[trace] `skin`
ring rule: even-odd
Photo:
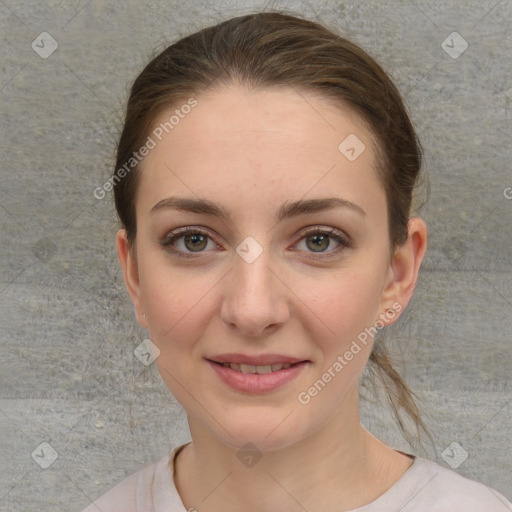
[[[388,490],[412,464],[411,458],[381,443],[359,423],[358,383],[371,351],[371,340],[306,406],[297,402],[297,394],[308,389],[347,350],[358,334],[381,318],[387,326],[399,318],[382,316],[398,302],[404,311],[412,295],[426,248],[427,230],[421,218],[409,219],[407,242],[393,253],[390,248],[385,192],[375,170],[374,140],[364,121],[350,108],[333,104],[319,95],[287,88],[252,91],[233,83],[197,97],[198,105],[145,157],[136,202],[137,235],[134,248],[129,246],[123,229],[117,233],[117,249],[127,288],[139,323],[149,330],[151,340],[161,351],[156,363],[164,382],[186,411],[193,442],[181,451],[176,460],[175,483],[185,506],[200,511],[343,511],[366,505]],[[203,358],[229,352],[253,355],[279,353],[311,361],[295,380],[269,393],[252,395],[231,389],[218,378]],[[335,196],[348,200],[363,208],[364,216],[346,207],[307,214],[275,223],[274,214],[283,202]],[[233,213],[229,222],[212,216],[169,209],[150,214],[152,206],[170,196],[204,198],[218,202]],[[211,237],[198,252],[182,238],[174,242],[175,249],[195,255],[190,259],[173,256],[160,242],[170,232],[185,226],[204,227]],[[310,237],[300,236],[305,226],[337,229],[350,238],[353,246],[336,252],[340,245],[333,239],[316,251]],[[367,147],[355,161],[349,161],[337,147],[350,134],[355,134]],[[256,260],[249,264],[237,254],[236,247],[249,235],[264,249]],[[238,450],[251,441],[263,455],[256,465],[247,468],[237,457]],[[155,126],[169,118],[168,111],[155,120]]]

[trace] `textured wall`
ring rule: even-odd
[[[405,316],[388,334],[406,359],[404,374],[422,401],[425,418],[434,433],[436,445],[430,456],[442,465],[490,485],[512,500],[512,384],[511,245],[512,206],[511,137],[512,68],[511,1],[339,1],[313,2],[211,2],[87,0],[57,1],[1,0],[2,67],[0,74],[1,142],[0,227],[0,338],[1,342],[0,407],[0,510],[12,512],[26,510],[78,511],[117,482],[189,439],[184,412],[167,391],[154,364],[145,367],[134,355],[134,350],[148,334],[136,325],[115,254],[115,218],[110,195],[99,201],[92,192],[108,178],[127,89],[154,48],[219,20],[265,8],[287,9],[326,23],[364,47],[389,71],[405,97],[426,152],[425,167],[431,183],[431,198],[421,214],[430,227],[429,249],[414,298]],[[379,437],[398,448],[408,449],[383,405],[364,404],[364,423]],[[468,454],[459,466],[443,451],[453,442],[454,454]]]

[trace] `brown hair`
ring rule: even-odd
[[[114,173],[129,161],[146,140],[158,115],[215,85],[238,83],[251,87],[289,86],[299,90],[317,92],[339,104],[352,106],[366,123],[376,139],[377,171],[385,190],[388,210],[390,243],[392,251],[407,240],[407,228],[413,193],[422,162],[422,149],[396,86],[379,64],[360,47],[317,23],[280,12],[260,12],[230,19],[187,36],[169,46],[149,62],[133,83],[128,101],[125,121],[118,145]],[[420,428],[430,436],[421,418],[412,393],[393,365],[385,346],[377,338],[369,361],[384,385],[394,416],[406,439],[412,444],[401,415],[402,409],[413,420],[418,436]],[[122,225],[126,230],[130,246],[135,241],[136,231],[135,208],[139,166],[135,166],[114,186],[115,204]]]

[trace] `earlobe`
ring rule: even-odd
[[[405,243],[396,250],[390,263],[390,277],[383,292],[381,304],[382,311],[386,311],[390,309],[396,309],[396,303],[401,306],[400,311],[404,311],[413,294],[418,278],[419,270],[425,254],[427,246],[427,227],[423,220],[419,218],[411,218],[408,222],[408,237]],[[395,322],[399,316],[393,316],[393,320],[386,323],[387,326]]]
[[[130,247],[127,237],[125,229],[120,229],[116,236],[116,244],[118,257],[122,270],[126,289],[134,306],[138,323],[143,327],[147,329],[147,322],[144,314],[140,288],[138,264],[135,251],[135,247]]]

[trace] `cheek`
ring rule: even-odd
[[[212,289],[216,282],[209,277],[207,273],[200,275],[189,271],[185,272],[165,266],[152,265],[141,277],[141,288],[144,298],[149,324],[149,337],[161,352],[155,362],[162,378],[168,388],[179,403],[190,405],[190,394],[200,384],[190,376],[197,375],[197,358],[202,356],[199,352],[201,340],[210,318]]]
[[[367,328],[375,325],[378,315],[381,291],[382,276],[373,268],[364,271],[362,267],[359,271],[351,271],[333,276],[332,274],[322,282],[317,281],[304,287],[305,293],[300,295],[305,307],[314,313],[307,316],[313,319],[309,325],[312,339],[318,340],[324,351],[328,352],[344,350],[357,336]]]
[[[358,266],[342,271],[290,278],[300,284],[289,297],[281,298],[290,302],[290,312],[309,334],[310,339],[321,347],[341,349],[367,327],[374,325],[377,318],[382,278],[379,269],[361,260]],[[189,268],[185,271],[155,258],[139,265],[141,290],[151,329],[151,339],[162,350],[168,350],[171,344],[175,350],[192,345],[200,339],[201,331],[207,329],[214,316],[219,314],[222,305],[212,303],[221,291],[222,279],[217,272],[208,272],[203,268]]]
[[[349,393],[357,396],[359,378],[366,365],[372,349],[375,323],[378,318],[378,311],[381,287],[377,271],[351,272],[326,280],[322,293],[320,287],[311,286],[305,287],[310,291],[303,301],[316,313],[308,317],[313,318],[306,328],[308,331],[307,336],[317,345],[316,358],[317,367],[314,376],[301,389],[296,398],[300,413],[307,416],[311,426],[320,425],[344,403]]]
[[[185,272],[167,265],[162,267],[152,266],[141,277],[141,287],[144,303],[146,307],[152,334],[156,342],[164,347],[171,342],[178,345],[187,345],[194,339],[202,323],[206,322],[208,298],[218,281],[214,279],[207,273],[194,272],[189,270]]]

